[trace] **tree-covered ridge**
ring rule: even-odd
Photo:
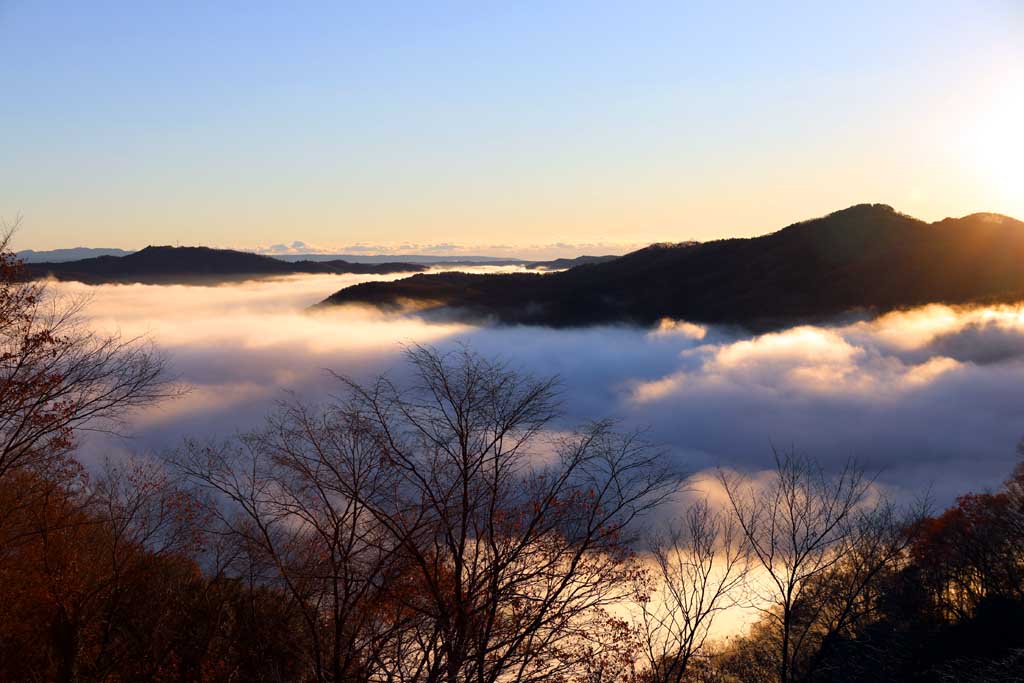
[[[329,297],[322,305],[361,303],[395,307],[413,303],[430,310],[443,309],[478,320],[560,326],[611,323],[651,324],[664,317],[711,323],[738,324],[759,329],[830,318],[853,311],[880,312],[932,303],[1008,302],[1024,299],[1024,222],[994,214],[980,214],[928,223],[900,213],[887,206],[865,204],[800,223],[761,237],[678,244],[657,244],[610,261],[584,265],[551,275],[472,275],[452,273],[418,275],[393,282],[370,282],[346,288]]]
[[[282,275],[327,273],[384,274],[399,272],[417,272],[425,270],[425,266],[408,263],[377,263],[373,264],[353,263],[341,260],[321,261],[304,260],[288,261],[249,252],[201,247],[150,246],[138,251],[122,256],[107,255],[71,261],[27,263],[22,268],[27,277],[52,277],[62,280],[74,280],[92,284],[112,282],[131,282],[167,284],[200,282],[213,283]]]

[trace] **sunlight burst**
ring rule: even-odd
[[[965,132],[963,140],[968,167],[972,175],[1002,208],[998,210],[1018,216],[1024,213],[1024,88],[1019,87],[1024,81],[1024,74],[1006,80],[1002,86],[996,89],[991,98],[983,107],[971,126]]]

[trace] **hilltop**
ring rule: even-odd
[[[982,213],[928,223],[879,204],[861,204],[754,238],[726,239],[702,243],[656,244],[620,257],[549,274],[475,275],[459,273],[422,274],[392,282],[371,282],[342,289],[320,305],[356,303],[396,308],[411,303],[428,312],[442,312],[476,320],[557,326],[614,323],[650,324],[664,317],[762,328],[823,319],[854,311],[878,312],[936,302],[957,303],[1024,300],[1024,223],[1000,214]]]
[[[241,251],[198,247],[149,246],[139,251],[120,256],[107,255],[71,261],[26,263],[25,270],[32,277],[52,277],[62,280],[72,280],[95,284],[111,282],[129,282],[166,284],[181,283],[214,283],[302,273],[325,273],[386,274],[400,272],[419,272],[426,269],[425,265],[398,262],[366,264],[352,263],[340,260],[319,261],[301,260],[290,262],[267,256]]]

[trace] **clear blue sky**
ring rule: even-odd
[[[299,239],[320,246],[458,243],[473,246],[640,242],[754,234],[861,201],[882,201],[929,220],[987,209],[1024,216],[1024,4],[1018,0],[835,3],[523,2],[234,3],[66,2],[0,0],[0,217],[24,216],[17,247],[120,246],[181,242],[248,248]]]

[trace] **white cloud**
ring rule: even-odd
[[[513,365],[541,375],[559,374],[568,413],[563,428],[587,419],[610,416],[622,419],[624,427],[647,428],[650,439],[667,447],[680,466],[696,473],[718,465],[761,471],[770,464],[772,445],[798,448],[822,459],[828,467],[852,455],[881,470],[883,483],[896,491],[917,492],[932,484],[939,498],[997,484],[1014,465],[1016,443],[1024,433],[1024,306],[961,309],[930,307],[836,327],[804,326],[765,335],[742,335],[730,330],[672,320],[651,331],[613,326],[563,330],[523,327],[481,328],[454,322],[433,322],[361,308],[341,308],[309,314],[304,309],[343,286],[375,277],[326,275],[293,277],[218,287],[115,285],[92,287],[69,282],[53,286],[71,294],[91,293],[88,312],[95,327],[149,335],[170,354],[175,371],[196,387],[189,397],[137,416],[134,448],[159,450],[177,446],[186,435],[223,436],[256,426],[286,389],[312,400],[325,400],[337,388],[325,368],[366,380],[385,370],[401,375],[401,343],[415,341],[445,345],[463,340],[485,355],[500,355]],[[94,439],[88,446],[94,451],[110,446]]]

